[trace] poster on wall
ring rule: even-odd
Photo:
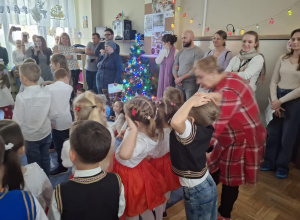
[[[161,14],[153,14],[153,32],[163,32],[165,29],[165,20],[164,15],[165,17],[164,13],[159,13]]]
[[[153,33],[153,15],[151,14],[147,15],[145,15],[144,22],[144,33],[145,37],[151,37]]]
[[[174,11],[166,11],[165,14],[165,18],[174,17]]]
[[[172,34],[175,32],[171,31],[167,31],[169,32],[157,32],[153,33],[151,41],[151,54],[156,55],[158,55],[162,48],[163,48],[162,41],[162,37],[166,34]]]
[[[153,13],[161,13],[166,11],[170,11],[174,10],[174,5],[172,0],[153,0],[152,3],[152,9]]]
[[[87,16],[83,16],[83,28],[88,28],[88,20]]]

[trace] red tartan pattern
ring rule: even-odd
[[[220,169],[220,182],[229,186],[238,186],[246,183],[252,185],[257,182],[257,177],[261,162],[262,163],[265,150],[266,131],[261,122],[259,109],[255,99],[255,95],[249,85],[245,84],[241,78],[235,74],[229,73],[219,84],[214,90],[213,92],[218,92],[222,94],[222,100],[220,104],[221,112],[219,119],[215,121],[213,125],[215,129],[211,143],[214,147],[210,157],[207,162],[210,172],[213,173]]]

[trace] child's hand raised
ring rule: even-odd
[[[136,125],[132,120],[131,118],[126,115],[125,114],[125,118],[127,122],[127,126],[128,125],[130,131],[135,130],[137,130],[137,126]]]
[[[206,104],[212,100],[209,97],[208,98],[206,93],[196,93],[195,95],[190,98],[190,101],[194,102],[193,103],[193,107],[198,107]]]

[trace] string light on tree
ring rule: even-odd
[[[194,23],[193,22],[193,19],[190,19],[190,24]]]
[[[181,9],[181,7],[179,5],[177,9],[179,12]]]
[[[186,13],[184,13],[183,15],[184,19],[186,17]]]
[[[232,32],[230,30],[228,33],[228,36],[232,36]]]
[[[290,17],[293,13],[291,9],[288,10],[288,14]]]
[[[172,23],[171,26],[173,29],[175,27],[174,23]]]
[[[240,32],[241,35],[244,35],[245,32],[243,28]]]
[[[274,24],[274,19],[272,17],[269,22],[270,25]]]

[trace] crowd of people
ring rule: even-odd
[[[239,54],[235,57],[226,47],[227,33],[220,30],[213,35],[214,49],[206,52],[204,56],[202,50],[194,44],[194,34],[189,29],[182,34],[182,51],[175,48],[176,36],[167,33],[162,39],[164,48],[156,59],[160,67],[157,97],[155,101],[143,96],[137,96],[123,104],[116,94],[108,93],[108,85],[121,83],[122,60],[119,54],[120,48],[113,40],[113,32],[110,28],[105,31],[105,42],[100,42],[100,34],[94,33],[91,41],[84,50],[87,55],[85,68],[88,91],[79,89],[75,96],[74,86],[78,84],[79,70],[75,52],[84,52],[71,46],[70,37],[65,32],[57,38],[57,45],[51,50],[42,36],[34,36],[34,44],[30,44],[28,33],[23,32],[21,40],[13,41],[11,35],[17,29],[13,26],[9,34],[11,43],[17,44],[13,55],[14,69],[8,73],[5,58],[0,65],[0,108],[5,114],[5,120],[0,121],[0,210],[5,219],[23,219],[27,217],[33,219],[117,219],[138,220],[139,216],[147,220],[162,219],[167,216],[166,205],[172,191],[182,188],[187,220],[201,219],[222,220],[229,219],[239,193],[239,186],[245,184],[256,185],[259,170],[274,171],[277,178],[288,178],[290,158],[300,123],[300,118],[297,113],[300,103],[300,28],[291,32],[291,51],[279,57],[270,83],[271,107],[275,111],[273,119],[266,128],[262,124],[258,105],[255,98],[256,84],[259,79],[263,80],[266,72],[264,55],[259,52],[259,35],[254,31],[245,32]],[[68,172],[72,167],[72,174],[69,181],[60,183],[53,189],[48,177]],[[9,74],[19,80],[20,90],[14,102],[10,93]],[[51,171],[49,149],[52,142],[57,153],[57,166]],[[218,195],[216,186],[222,183],[221,202],[217,208]],[[29,165],[20,166],[20,157],[25,154]]]

